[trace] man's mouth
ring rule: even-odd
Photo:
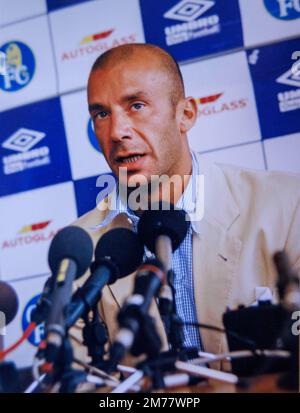
[[[135,162],[139,160],[142,157],[146,155],[144,154],[133,154],[125,156],[120,156],[116,157],[116,162],[120,164],[130,164]]]

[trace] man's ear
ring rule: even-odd
[[[191,97],[185,97],[180,104],[180,131],[181,133],[185,133],[189,131],[193,126],[195,123],[197,119],[198,110],[198,106],[196,101],[195,98]]]

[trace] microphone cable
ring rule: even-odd
[[[30,335],[36,327],[38,325],[34,322],[31,322],[26,329],[23,334],[16,342],[6,349],[0,351],[0,361],[1,361],[10,353],[19,347]]]

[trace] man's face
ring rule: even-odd
[[[127,168],[128,179],[132,179],[137,174],[144,175],[149,183],[152,175],[166,174],[171,176],[177,173],[178,166],[182,161],[182,149],[183,141],[176,109],[170,100],[170,82],[166,73],[154,62],[147,56],[136,56],[131,59],[108,68],[102,68],[91,73],[88,85],[88,100],[90,111],[94,124],[94,130],[105,157],[114,174],[119,177],[119,167]]]

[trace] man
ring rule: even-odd
[[[194,98],[185,96],[182,78],[177,64],[169,54],[156,46],[140,44],[129,44],[112,49],[97,59],[90,73],[88,84],[88,100],[90,113],[93,120],[95,133],[108,164],[119,181],[120,187],[126,187],[130,196],[134,185],[144,176],[144,183],[148,190],[146,197],[163,200],[167,194],[172,202],[186,211],[190,217],[199,216],[197,209],[204,202],[204,218],[192,220],[186,239],[173,256],[173,267],[175,271],[176,309],[183,321],[200,322],[222,327],[222,316],[227,308],[234,308],[241,304],[250,305],[259,299],[272,298],[277,277],[271,256],[278,250],[286,249],[295,270],[300,269],[300,179],[297,175],[246,170],[229,166],[210,164],[189,149],[187,133],[197,120],[197,105]],[[114,226],[114,217],[121,212],[126,212],[135,230],[139,219],[140,211],[133,211],[118,195],[115,212],[99,207],[80,218],[76,223],[90,233],[95,244],[103,233]],[[134,273],[105,288],[98,310],[108,326],[110,340],[117,330],[116,317],[120,305],[132,291],[134,279]],[[226,349],[225,337],[215,331],[185,327],[185,345],[195,345],[208,352],[219,353]],[[150,187],[152,176],[182,177],[170,189],[166,185]],[[166,349],[166,339],[157,308],[154,304],[151,310],[157,321],[157,326]],[[195,183],[200,175],[204,175],[204,194]],[[121,168],[126,168],[127,175],[120,174]]]

